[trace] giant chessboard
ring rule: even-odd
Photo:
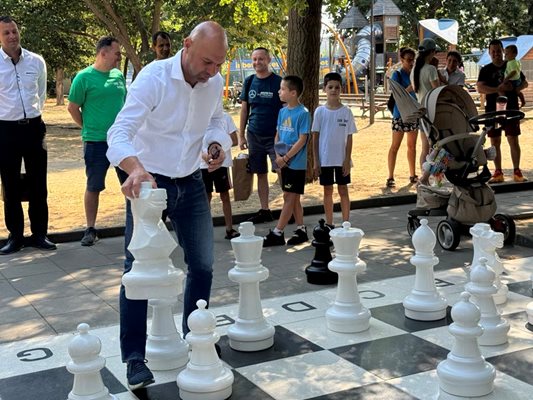
[[[231,399],[261,400],[272,399],[286,400],[295,399],[437,399],[439,392],[436,365],[446,357],[454,342],[447,327],[451,322],[449,306],[446,319],[433,322],[416,321],[405,318],[402,302],[414,285],[414,275],[383,280],[359,285],[362,302],[371,312],[370,330],[354,334],[344,334],[327,331],[325,313],[335,299],[336,289],[326,289],[262,301],[265,316],[276,328],[274,347],[263,351],[247,353],[232,350],[228,345],[227,330],[238,314],[238,304],[210,309],[217,317],[223,361],[232,368],[235,378]],[[533,328],[527,324],[526,305],[533,300],[531,277],[533,270],[533,257],[506,261],[507,274],[502,277],[509,288],[508,301],[500,309],[511,325],[508,344],[498,346],[481,346],[482,355],[497,369],[494,392],[482,399],[533,399]],[[65,400],[72,388],[73,376],[64,368],[69,360],[67,348],[74,334],[67,334],[0,345],[0,400]],[[102,340],[102,356],[106,358],[106,366],[102,372],[104,383],[118,399],[180,399],[176,382],[177,370],[160,372],[154,371],[157,383],[131,393],[126,388],[125,365],[121,363],[118,339],[118,325],[90,330]],[[465,270],[458,268],[435,273],[436,285],[451,305],[457,302],[466,282]],[[181,326],[181,315],[176,315],[177,326]],[[78,323],[84,321],[73,321],[73,330]],[[443,394],[440,398],[454,398]]]

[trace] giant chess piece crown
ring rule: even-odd
[[[370,311],[362,305],[358,291],[356,274],[366,270],[366,263],[359,259],[359,248],[364,232],[360,229],[356,228],[352,228],[350,222],[345,221],[342,228],[337,228],[331,231],[330,235],[335,247],[335,257],[329,264],[329,268],[339,275],[336,298],[333,305],[326,312],[326,320],[328,328],[333,331],[347,333],[360,332],[369,329],[369,324],[371,316]]]
[[[162,212],[166,207],[166,201],[167,197],[165,189],[152,189],[150,182],[142,182],[139,197],[131,200],[132,211],[134,222],[133,234],[128,249],[136,257],[131,270],[123,276],[122,281],[126,290],[126,298],[135,299],[176,298],[182,291],[184,275],[180,269],[175,269],[169,257],[171,253],[177,246],[175,241],[170,234],[161,218]]]
[[[433,267],[438,264],[439,260],[434,254],[434,249],[436,242],[436,237],[434,233],[428,225],[427,219],[422,219],[420,227],[415,231],[412,237],[412,242],[415,249],[415,255],[411,257],[410,262],[416,267],[414,287],[410,294],[406,296],[403,302],[406,317],[416,320],[425,321],[432,321],[442,319],[446,316],[447,300],[437,291],[434,279],[434,272]]]
[[[238,315],[235,324],[228,328],[229,343],[231,348],[241,351],[259,351],[271,347],[274,342],[275,328],[264,319],[260,296],[259,282],[266,280],[269,275],[268,269],[263,266],[260,259],[262,251],[263,239],[254,235],[255,227],[251,222],[242,222],[239,227],[240,236],[231,240],[231,244],[235,255],[236,265],[228,272],[228,276],[231,281],[239,283],[239,306]]]
[[[508,287],[500,281],[500,277],[504,270],[504,266],[496,251],[497,248],[502,248],[504,244],[504,237],[503,233],[493,231],[488,223],[476,223],[470,230],[472,237],[474,254],[471,265],[471,269],[478,263],[481,258],[485,258],[487,261],[487,265],[493,269],[496,275],[495,282],[498,291],[494,295],[495,304],[499,305],[505,303],[507,299]]]
[[[116,397],[110,394],[108,389],[104,385],[100,372],[105,366],[105,359],[100,356],[101,346],[100,339],[96,336],[89,333],[90,326],[86,323],[82,323],[77,326],[78,334],[72,340],[68,346],[68,353],[71,358],[66,367],[68,371],[74,375],[74,381],[72,390],[68,396],[68,400],[116,400]]]

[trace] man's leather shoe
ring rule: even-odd
[[[56,250],[57,248],[58,247],[45,236],[32,236],[31,241],[31,246],[37,248],[44,250]]]
[[[11,254],[17,252],[23,248],[24,247],[24,243],[23,238],[14,238],[10,237],[6,243],[1,249],[0,247],[0,255],[6,255]]]

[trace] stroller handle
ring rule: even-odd
[[[488,130],[494,127],[498,124],[503,125],[508,122],[522,119],[526,116],[522,111],[516,110],[502,110],[500,111],[495,111],[489,112],[472,117],[469,120],[470,123],[474,125],[484,125]]]

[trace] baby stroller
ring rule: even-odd
[[[494,231],[503,232],[505,244],[513,243],[515,236],[515,224],[511,217],[505,214],[495,214],[496,206],[494,193],[487,183],[491,176],[487,163],[487,152],[483,148],[488,130],[503,125],[509,121],[523,118],[524,114],[519,111],[500,111],[479,115],[471,96],[459,86],[442,86],[430,91],[425,98],[424,107],[417,105],[417,112],[421,128],[429,140],[431,151],[425,166],[430,172],[436,182],[440,182],[444,177],[452,185],[439,187],[419,185],[417,189],[417,207],[409,211],[407,229],[410,236],[420,225],[419,217],[442,216],[447,218],[438,223],[436,232],[437,240],[443,249],[453,251],[459,245],[461,233],[467,233],[470,226],[479,222],[488,222]],[[393,93],[398,105],[398,100],[394,88]],[[483,126],[481,133],[477,133],[479,126]],[[408,100],[403,96],[402,102]]]

